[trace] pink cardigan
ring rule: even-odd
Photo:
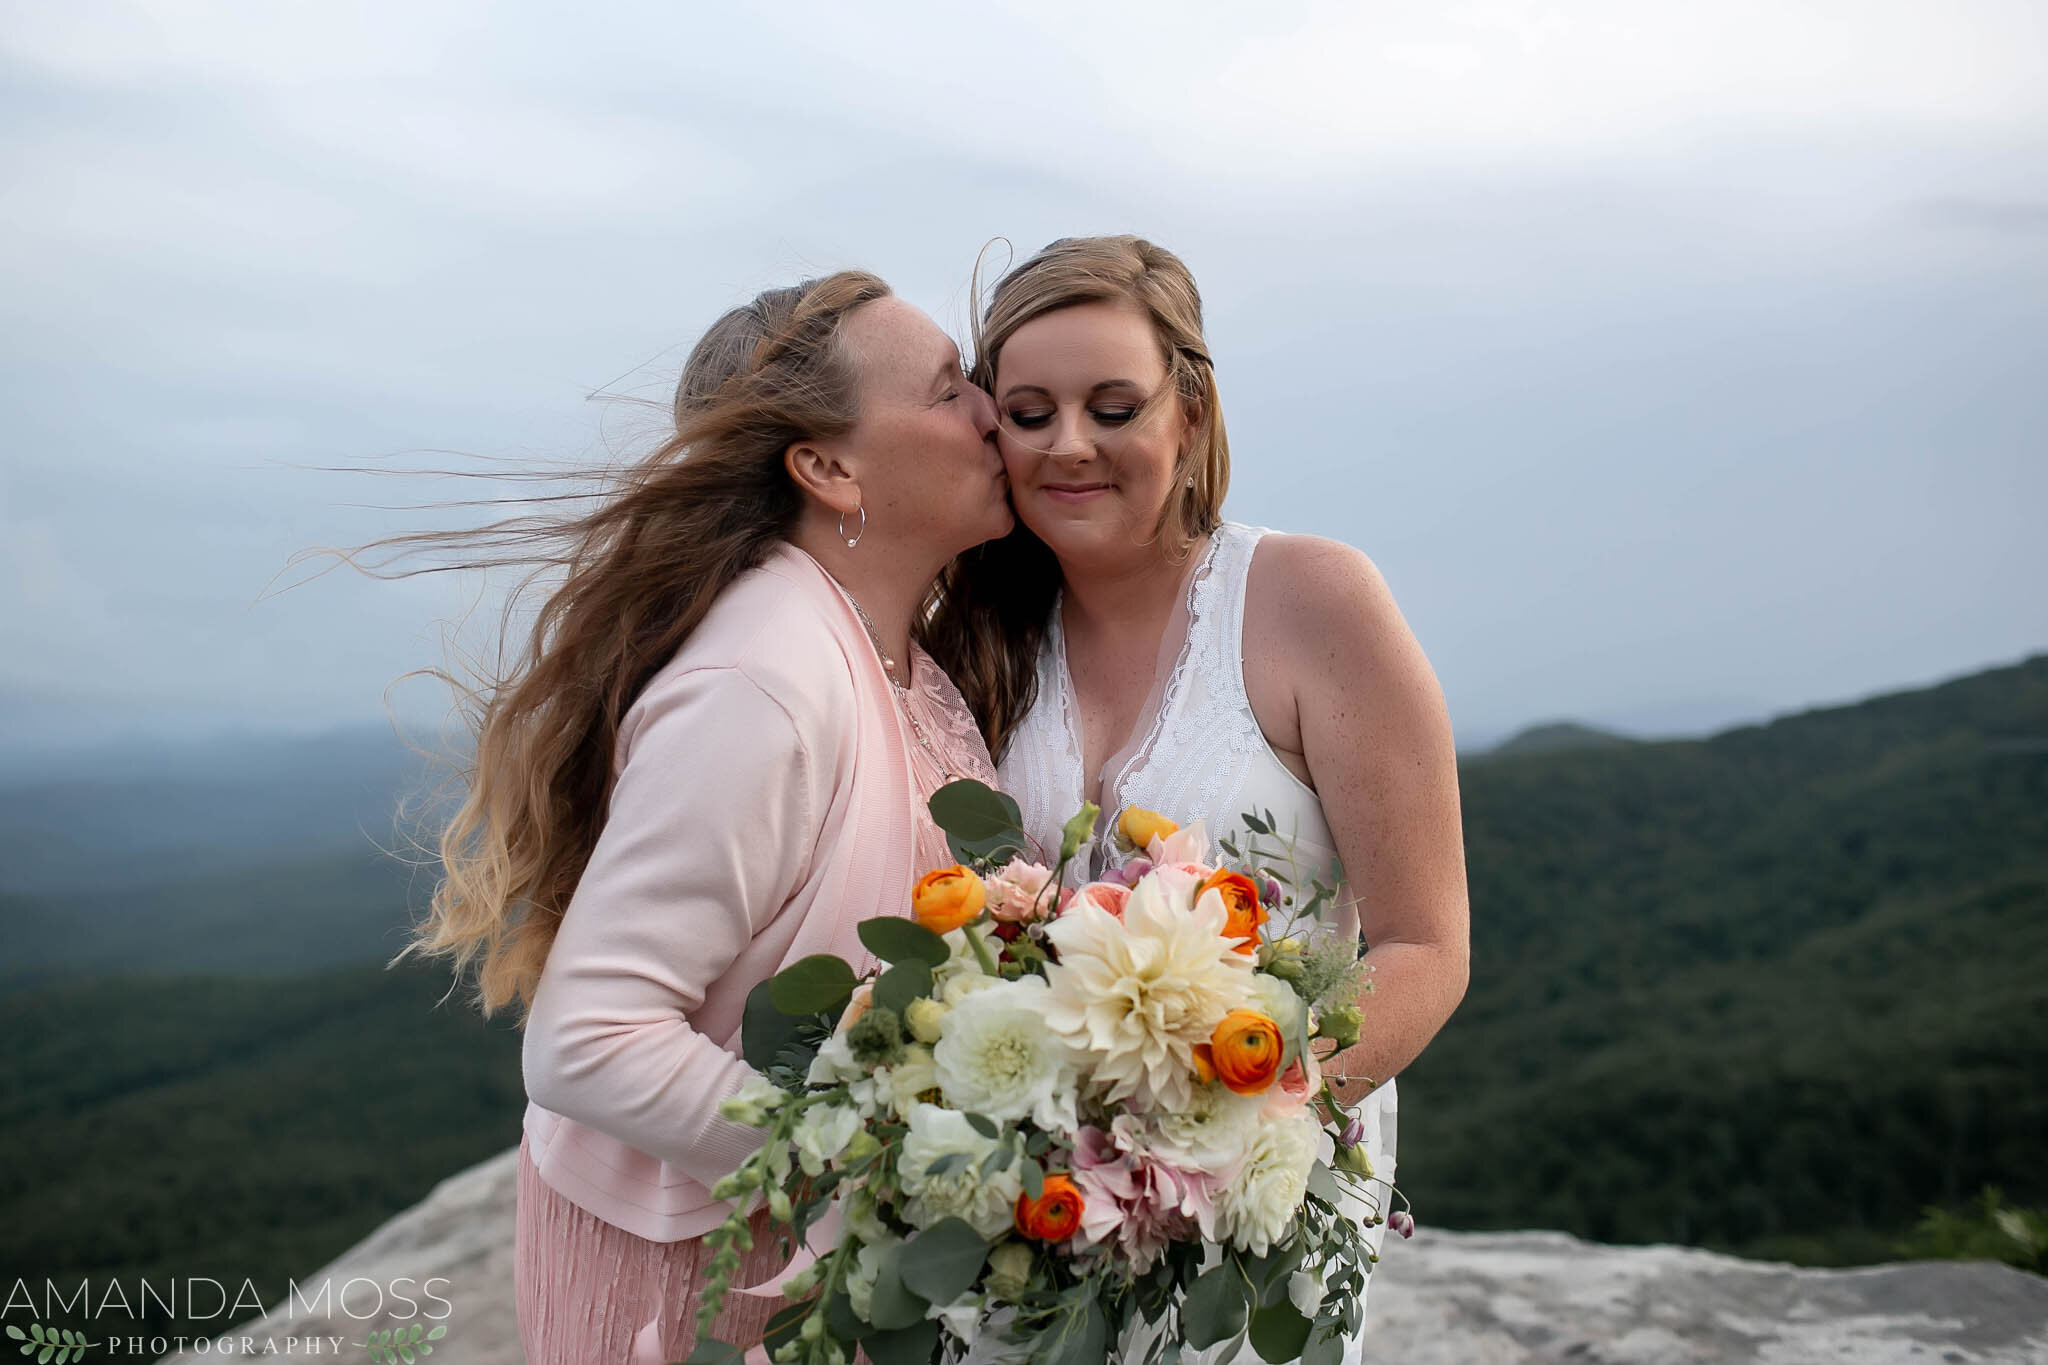
[[[806,954],[835,953],[862,971],[875,964],[854,932],[860,919],[907,912],[920,829],[897,703],[868,635],[834,582],[811,556],[786,542],[726,590],[675,656],[653,676],[621,721],[608,817],[551,948],[525,1027],[522,1062],[529,1105],[522,1124],[541,1179],[590,1213],[651,1241],[672,1242],[704,1234],[729,1212],[708,1190],[756,1148],[760,1131],[720,1118],[716,1107],[753,1073],[737,1053],[744,1000],[756,984]]]

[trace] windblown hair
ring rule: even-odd
[[[1228,442],[1196,284],[1180,257],[1139,237],[1126,235],[1058,239],[999,280],[974,331],[976,357],[971,379],[992,392],[1002,347],[1022,325],[1060,309],[1098,301],[1136,305],[1151,322],[1168,373],[1167,383],[1146,401],[1139,420],[1175,400],[1197,415],[1188,443],[1176,463],[1168,496],[1147,536],[1177,563],[1219,525],[1230,474]],[[922,629],[925,647],[956,683],[980,725],[991,753],[1000,758],[1018,724],[1036,698],[1036,662],[1061,580],[1057,558],[1020,520],[1009,535],[965,552],[941,576],[937,609]]]
[[[857,307],[890,294],[883,280],[848,270],[763,294],[722,316],[691,350],[673,400],[674,430],[649,455],[603,478],[610,485],[584,513],[503,520],[480,529],[415,533],[371,543],[424,549],[513,544],[531,547],[530,553],[434,568],[479,568],[519,562],[567,569],[538,612],[521,654],[467,684],[445,670],[424,670],[451,684],[462,699],[475,750],[461,770],[462,800],[438,835],[442,875],[427,913],[393,963],[413,954],[451,958],[457,981],[474,972],[477,1004],[486,1017],[516,1000],[522,1027],[560,922],[606,821],[619,723],[639,692],[690,636],[722,591],[797,527],[804,498],[785,470],[784,453],[796,441],[844,435],[860,417],[858,361],[842,340],[841,326]]]

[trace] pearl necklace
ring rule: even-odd
[[[909,699],[910,686],[897,677],[897,662],[886,652],[875,624],[851,593],[834,578],[835,583],[853,608],[864,627],[880,659],[897,700],[900,712],[909,723],[917,742],[939,768],[944,783],[953,782],[954,776],[936,751],[915,714]]]

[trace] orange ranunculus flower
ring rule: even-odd
[[[922,877],[913,890],[913,914],[918,923],[936,933],[943,934],[971,922],[980,915],[986,903],[986,888],[977,874],[959,864],[933,871]]]
[[[1228,915],[1223,936],[1240,940],[1235,951],[1246,954],[1256,953],[1260,937],[1260,928],[1268,919],[1268,911],[1261,905],[1257,885],[1247,876],[1220,868],[1207,878],[1197,890],[1197,899],[1211,888],[1217,890],[1223,899]]]
[[[1044,1177],[1042,1196],[1034,1200],[1028,1194],[1019,1194],[1015,1213],[1015,1224],[1023,1235],[1047,1243],[1064,1241],[1078,1230],[1084,1205],[1083,1197],[1070,1177],[1064,1174],[1051,1174]]]
[[[1236,1093],[1249,1095],[1265,1092],[1279,1073],[1285,1048],[1279,1027],[1271,1017],[1257,1011],[1241,1009],[1228,1012],[1211,1035],[1211,1063],[1225,1085]]]
[[[1164,838],[1178,832],[1178,824],[1153,811],[1136,807],[1128,807],[1119,815],[1117,830],[1122,839],[1136,850],[1145,850],[1154,837]]]

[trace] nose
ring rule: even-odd
[[[994,440],[998,431],[998,410],[991,396],[977,386],[969,388],[972,398],[977,429],[986,440]]]
[[[1084,459],[1094,453],[1081,428],[1079,414],[1061,413],[1051,433],[1052,438],[1048,452],[1057,458]]]

